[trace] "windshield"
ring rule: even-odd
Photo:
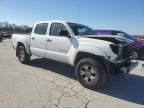
[[[80,36],[89,35],[95,35],[96,33],[94,30],[87,26],[80,24],[72,23],[68,23],[68,24],[76,36]]]

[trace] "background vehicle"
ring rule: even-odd
[[[0,33],[0,43],[3,39],[3,35],[4,34]]]
[[[12,33],[8,32],[2,32],[3,36],[3,38],[11,38],[12,37]]]
[[[31,55],[34,55],[50,59],[61,62],[66,63],[75,67],[75,73],[77,78],[82,85],[86,87],[91,87],[95,86],[99,87],[99,86],[103,85],[106,80],[108,72],[109,73],[114,74],[123,72],[127,73],[130,72],[131,68],[137,66],[135,65],[131,66],[131,49],[129,45],[125,42],[119,40],[120,37],[117,38],[109,37],[109,39],[97,37],[94,30],[84,25],[80,24],[73,23],[61,21],[42,21],[44,22],[39,22],[34,25],[32,32],[30,35],[21,35],[15,34],[12,36],[13,42],[13,46],[16,50],[16,55],[19,59],[20,62],[25,64],[29,62],[30,60]]]
[[[140,59],[144,58],[144,41],[141,40],[136,38],[136,37],[130,35],[124,32],[116,30],[96,30],[96,34],[99,35],[110,35],[121,36],[133,41],[132,43],[132,47],[134,51],[136,59]]]

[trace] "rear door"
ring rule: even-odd
[[[46,38],[47,34],[46,36],[47,33],[48,23],[40,23],[36,25],[35,29],[32,34],[30,40],[30,49],[33,55],[42,56],[40,57],[45,57],[46,53]]]

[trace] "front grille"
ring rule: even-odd
[[[120,56],[122,58],[130,58],[132,55],[132,49],[130,45],[124,45],[122,48]]]
[[[117,45],[111,44],[110,46],[112,50],[115,54],[118,54],[119,50],[119,46]]]

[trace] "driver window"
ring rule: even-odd
[[[68,31],[66,27],[64,27],[66,26],[60,23],[52,23],[50,30],[50,36],[60,36],[60,31],[63,30]]]

